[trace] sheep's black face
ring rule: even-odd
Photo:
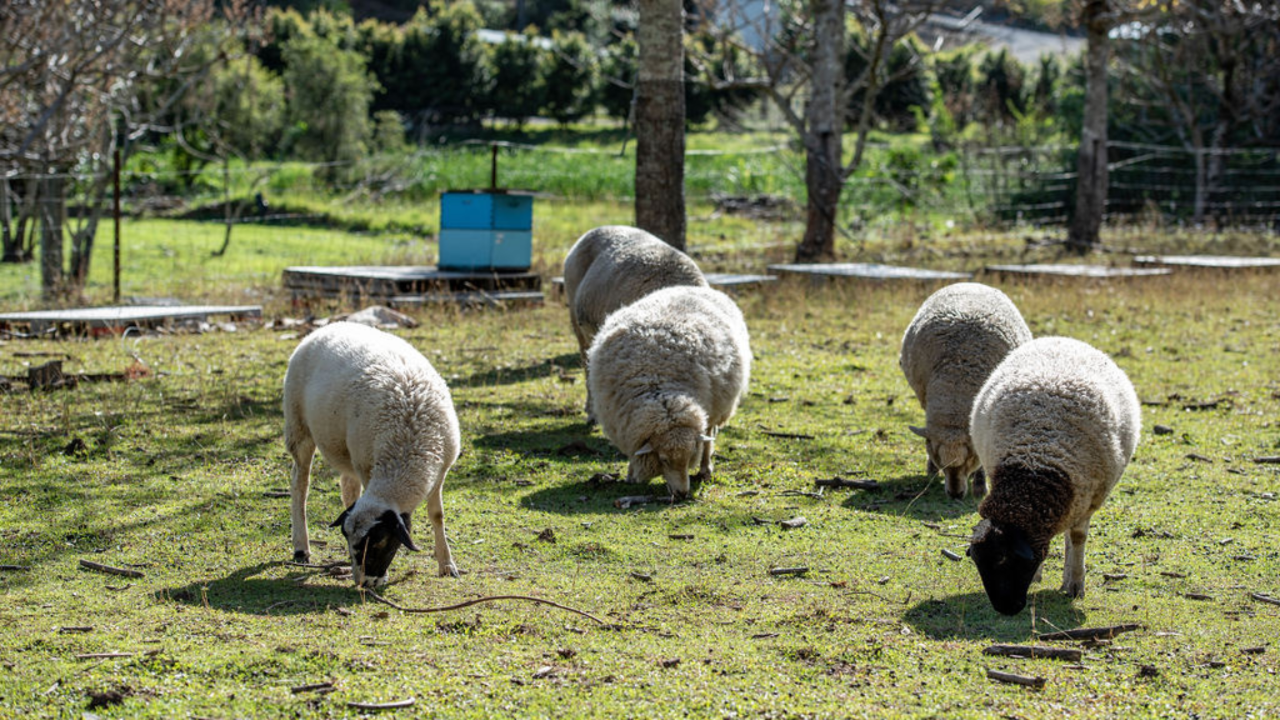
[[[1026,606],[1028,590],[1043,559],[1037,556],[1025,533],[1016,527],[1002,527],[990,523],[971,544],[969,553],[978,569],[988,598],[995,610],[1006,615],[1016,615]]]
[[[373,587],[385,584],[387,571],[402,544],[413,552],[418,549],[409,535],[410,519],[408,514],[397,515],[393,510],[387,510],[365,529],[349,527],[354,524],[346,522],[349,510],[344,512],[334,524],[341,525],[344,534],[347,538],[352,560],[352,574],[356,584]]]

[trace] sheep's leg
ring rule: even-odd
[[[428,496],[428,513],[434,536],[434,545],[433,552],[438,564],[439,576],[459,577],[459,573],[452,558],[445,531],[442,499],[443,477],[435,485]]]
[[[935,477],[939,472],[938,468],[931,457],[928,457],[927,460],[926,471],[926,475],[930,478]]]
[[[580,326],[575,312],[571,308],[571,326],[578,341],[580,352],[580,360],[584,375],[584,383],[587,393],[584,409],[587,419],[588,426],[593,426],[597,422],[593,414],[590,389],[587,350],[590,344],[587,340],[584,332]]]
[[[291,535],[294,552],[293,558],[295,562],[308,562],[310,558],[306,508],[306,502],[309,489],[310,471],[316,444],[309,438],[302,438],[289,445],[294,462],[291,480]]]
[[[714,428],[708,434],[711,439],[703,443],[702,453],[698,475],[700,480],[709,479],[714,468],[713,458],[715,443],[715,439],[718,434],[718,429]]]
[[[1088,533],[1089,520],[1087,519],[1078,525],[1070,529],[1066,535],[1066,549],[1064,565],[1064,577],[1061,590],[1070,597],[1075,598],[1085,597],[1085,580],[1084,551]]]
[[[354,504],[361,494],[362,490],[362,484],[358,477],[354,475],[343,473],[339,479],[341,497],[343,508],[349,508]]]
[[[974,497],[978,499],[985,497],[987,490],[986,476],[983,468],[979,467],[972,476],[972,489]]]

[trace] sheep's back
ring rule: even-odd
[[[591,397],[603,432],[629,453],[651,433],[653,427],[664,415],[663,398],[691,397],[705,411],[712,425],[722,425],[733,413],[748,378],[751,360],[746,327],[738,307],[720,292],[708,289],[679,287],[659,290],[609,316],[589,350]]]
[[[607,226],[590,231],[577,242],[566,260],[566,297],[580,325],[589,330],[599,328],[609,314],[659,289],[675,286],[707,286],[704,276],[695,262],[682,252],[643,230],[622,226]],[[570,280],[570,264],[573,268],[574,281]]]
[[[1119,478],[1136,448],[1141,425],[1139,401],[1126,375],[1108,356],[1087,344],[1072,338],[1039,338],[1012,351],[990,376],[974,400],[971,422],[972,441],[984,468],[995,468],[1010,459],[1030,467],[1051,467],[1066,472],[1075,485],[1078,503],[1097,505]]]

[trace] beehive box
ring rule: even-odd
[[[529,194],[500,191],[451,191],[441,194],[441,227],[439,239],[439,267],[443,270],[486,270],[515,272],[528,270],[531,266],[533,197]]]

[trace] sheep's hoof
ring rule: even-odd
[[[441,568],[439,572],[439,577],[446,577],[459,578],[460,574],[457,568],[452,564]]]
[[[301,550],[296,550],[293,555],[293,562],[298,563],[308,563],[310,560],[309,552]]]
[[[1079,582],[1071,581],[1065,581],[1060,590],[1069,597],[1077,599],[1082,598],[1086,595],[1083,581]]]

